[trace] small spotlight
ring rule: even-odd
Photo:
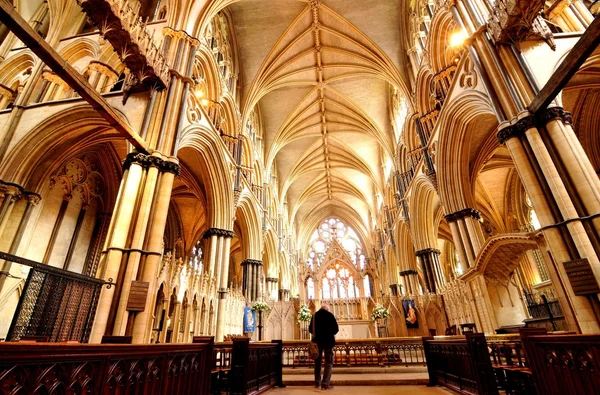
[[[201,101],[201,105],[205,107],[209,105],[210,103],[211,102],[207,99],[202,99]]]
[[[201,99],[204,97],[204,91],[201,89],[199,89],[195,91],[195,94],[196,98]]]

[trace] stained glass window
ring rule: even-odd
[[[366,260],[359,238],[353,229],[337,218],[329,218],[319,225],[311,237],[306,263],[313,273],[321,273],[320,280],[307,279],[307,295],[309,299],[315,298],[315,280],[320,287],[318,296],[322,299],[356,298],[361,297],[358,285],[362,279],[356,276],[365,270]],[[334,260],[321,270],[321,265],[325,264],[326,256],[333,241],[337,241],[350,258],[350,262],[345,263],[339,259]]]

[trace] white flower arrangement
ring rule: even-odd
[[[373,319],[385,319],[389,317],[390,313],[388,309],[382,305],[377,303],[375,307],[374,307],[372,315]]]
[[[266,302],[262,301],[256,301],[252,306],[251,310],[260,312],[262,311],[267,312],[271,311],[269,306]]]
[[[307,305],[305,304],[304,304],[300,306],[298,313],[298,321],[301,322],[306,322],[310,321],[312,316],[310,311]]]

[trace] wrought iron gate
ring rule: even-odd
[[[88,341],[95,314],[98,301],[102,286],[106,284],[112,285],[101,280],[54,267],[45,265],[6,253],[0,252],[0,259],[14,262],[31,267],[7,336],[7,341],[16,341],[25,336],[40,336],[45,337],[52,342],[75,340],[83,343]]]

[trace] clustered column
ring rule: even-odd
[[[24,201],[25,206],[17,227],[15,231],[10,233],[12,240],[7,252],[10,254],[17,255],[25,230],[26,229],[34,207],[40,202],[41,198],[38,194],[31,192],[25,192],[20,186],[9,183],[2,183],[0,180],[0,235],[4,231],[9,218],[14,208],[19,202]],[[0,277],[0,294],[1,294],[7,278],[10,274],[12,263],[0,260],[1,264]]]
[[[210,228],[205,233],[203,237],[206,241],[206,246],[208,261],[208,269],[209,277],[211,278],[218,293],[218,302],[217,311],[216,328],[209,328],[209,333],[216,333],[216,341],[222,341],[224,334],[225,312],[225,307],[228,290],[229,274],[229,264],[231,241],[234,235],[233,231],[224,229],[214,228]]]
[[[442,272],[439,257],[441,252],[437,249],[431,248],[420,250],[415,253],[419,261],[423,274],[426,290],[431,293],[436,293],[445,283],[445,279]]]
[[[290,294],[290,290],[288,289],[279,289],[279,300],[282,301],[289,301]]]
[[[459,258],[461,270],[464,274],[470,268],[474,266],[478,254],[484,242],[483,232],[479,223],[481,216],[478,210],[471,208],[466,208],[444,216],[449,224],[455,245]]]
[[[597,295],[577,296],[573,292],[562,263],[577,259],[586,258],[597,278],[600,277],[600,242],[599,238],[600,224],[600,182],[571,127],[571,115],[558,106],[541,112],[535,117],[525,111],[515,122],[502,124],[498,133],[499,142],[506,145],[514,161],[527,193],[535,209],[553,258],[548,268],[553,282],[557,286],[558,296],[562,306],[566,307],[565,317],[570,328],[576,328],[585,333],[599,331],[597,318],[600,317],[600,306]]]
[[[404,295],[419,295],[419,289],[418,272],[415,270],[406,270],[399,273],[403,284]]]
[[[241,264],[243,268],[243,293],[245,297],[247,302],[252,302],[256,300],[260,297],[260,284],[262,269],[262,261],[253,259],[245,259]]]
[[[156,152],[151,155],[134,152],[128,154],[123,164],[123,177],[118,197],[110,224],[100,265],[99,277],[107,281],[115,282],[116,286],[102,289],[90,341],[94,343],[100,342],[103,335],[112,335],[116,336],[131,335],[135,344],[149,341],[152,315],[151,314],[153,298],[146,298],[145,311],[130,311],[127,307],[132,281],[148,282],[150,295],[154,294],[159,263],[162,252],[162,241],[174,178],[179,172],[179,166],[176,158],[167,158]]]
[[[275,295],[277,291],[277,284],[279,280],[278,278],[272,277],[267,277],[266,280],[267,289],[268,299],[276,299]]]

